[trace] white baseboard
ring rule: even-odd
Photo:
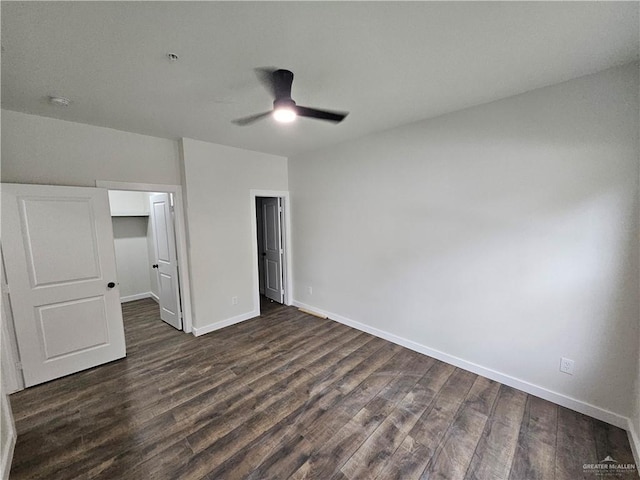
[[[629,428],[629,419],[621,415],[568,396],[491,369],[482,366],[431,348],[390,333],[324,310],[294,300],[293,305],[325,315],[331,319],[351,327],[439,360],[533,395],[578,412],[611,424],[625,430]]]
[[[150,292],[143,292],[145,293],[141,293],[132,295],[124,296],[120,298],[120,302],[123,303],[148,298],[152,298],[155,296]]]
[[[636,466],[640,466],[640,439],[637,432],[634,424],[632,420],[628,418],[628,424],[626,429],[628,437],[634,458]]]
[[[149,292],[150,299],[151,297],[155,302],[159,304],[159,296],[157,295],[153,292]]]
[[[257,310],[253,310],[253,311],[230,318],[225,320],[200,327],[193,327],[193,335],[198,336],[206,334],[211,332],[217,330],[254,318],[260,315],[260,312]]]

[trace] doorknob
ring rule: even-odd
[[[152,268],[154,268],[154,269],[159,267],[159,265],[158,264],[154,264],[153,263]]]
[[[115,287],[117,285],[113,282],[109,282],[107,285],[108,288],[111,289]]]

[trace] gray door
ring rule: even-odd
[[[280,198],[264,198],[262,207],[263,211],[263,240],[264,244],[263,259],[265,282],[264,288],[266,297],[280,303],[284,302],[283,277],[282,267],[283,261],[282,237],[281,232],[281,217],[282,211]]]

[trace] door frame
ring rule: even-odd
[[[8,480],[17,439],[17,432],[14,418],[11,407],[9,396],[5,389],[4,385],[0,385],[0,415],[2,415],[5,425],[8,430],[7,432],[3,432],[7,438],[0,450],[0,464],[2,468],[0,472],[0,478],[3,480]]]
[[[2,349],[0,361],[1,384],[4,392],[10,394],[24,389],[24,378],[22,372],[13,316],[11,306],[11,302],[4,263],[4,255],[0,244],[0,260],[1,276],[0,285],[2,293],[2,305],[0,305],[0,310],[1,336],[0,340]]]
[[[283,216],[281,224],[284,254],[283,257],[283,264],[284,304],[290,306],[293,301],[292,286],[293,282],[292,263],[291,222],[291,208],[289,191],[261,190],[251,190],[250,193],[251,229],[252,261],[254,304],[254,311],[260,312],[260,300],[258,266],[258,256],[256,208],[256,197],[275,197],[280,198],[283,211]]]
[[[114,181],[96,180],[96,187],[111,190],[120,190],[167,193],[172,193],[174,197],[174,223],[176,238],[176,247],[178,262],[178,269],[180,280],[180,288],[183,319],[183,328],[185,333],[193,333],[190,281],[186,234],[186,227],[184,205],[182,190],[180,185],[135,183]]]

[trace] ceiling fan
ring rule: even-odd
[[[294,75],[291,71],[282,69],[261,69],[256,69],[257,76],[270,91],[274,97],[273,110],[234,120],[233,123],[240,126],[244,126],[271,115],[279,122],[288,123],[294,121],[297,116],[310,118],[338,123],[342,121],[348,114],[348,112],[342,112],[323,110],[307,107],[297,105],[295,101],[291,98],[291,89]]]

